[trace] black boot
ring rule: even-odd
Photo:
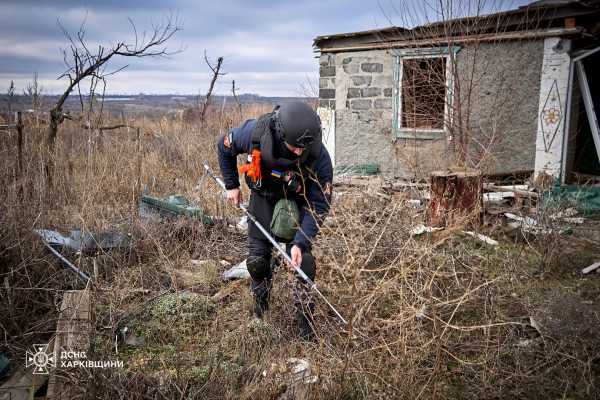
[[[269,309],[270,291],[268,286],[265,290],[259,290],[253,292],[254,303],[253,314],[258,318],[262,318],[264,313],[266,313]],[[259,292],[259,294],[256,293]]]
[[[300,337],[303,341],[310,342],[315,342],[315,338],[314,325],[312,317],[314,309],[314,305],[295,305],[298,309],[298,328]]]

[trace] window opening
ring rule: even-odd
[[[445,76],[446,66],[446,57],[436,57],[434,58],[416,58],[403,60],[402,89],[402,104],[401,127],[416,129],[429,129],[442,130],[444,125],[446,90],[446,80]]]

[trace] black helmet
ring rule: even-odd
[[[275,123],[275,128],[280,139],[295,147],[305,148],[312,144],[317,138],[321,130],[320,119],[314,110],[306,103],[299,101],[291,101],[275,108],[272,118]]]

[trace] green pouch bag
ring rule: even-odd
[[[279,237],[287,239],[294,239],[296,232],[299,228],[298,224],[299,220],[299,211],[296,202],[291,200],[281,199],[277,203],[274,209],[272,220],[270,224],[270,229],[273,234]]]

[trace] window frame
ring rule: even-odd
[[[451,139],[448,127],[452,122],[453,116],[450,111],[454,98],[454,77],[452,72],[450,52],[456,54],[463,46],[457,45],[451,47],[447,46],[412,49],[393,49],[388,51],[394,58],[394,82],[392,102],[393,112],[393,123],[392,136],[396,138],[429,139],[436,139],[447,136],[448,140]],[[401,126],[402,120],[402,92],[403,60],[411,59],[436,58],[439,57],[445,57],[446,67],[445,75],[446,87],[444,110],[444,127],[440,129],[410,128]]]

